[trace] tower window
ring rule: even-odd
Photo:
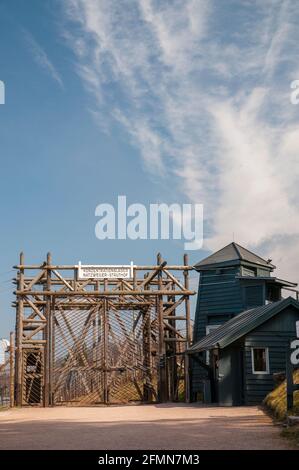
[[[253,268],[249,269],[251,268],[242,267],[242,275],[244,276],[255,277],[257,273],[256,271],[257,270]]]

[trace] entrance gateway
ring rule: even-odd
[[[189,288],[189,271],[194,268],[188,265],[187,254],[182,265],[168,266],[158,253],[157,264],[152,266],[118,265],[53,265],[50,253],[42,265],[25,265],[23,252],[21,253],[15,281],[17,285],[15,306],[16,310],[16,359],[15,364],[16,406],[86,405],[142,402],[189,401],[188,356],[184,353],[190,345],[191,336],[190,325],[190,296],[196,293]]]

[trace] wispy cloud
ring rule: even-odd
[[[23,35],[26,41],[34,59],[37,64],[43,69],[44,69],[47,74],[63,88],[64,86],[62,79],[60,75],[48,56],[44,49],[38,43],[30,32],[26,30],[23,30]]]
[[[299,170],[298,107],[289,104],[290,82],[297,77],[298,66],[295,62],[299,12],[294,2],[283,0],[248,1],[232,0],[225,2],[201,0],[177,0],[161,2],[157,0],[65,0],[71,46],[77,57],[77,70],[86,86],[96,99],[95,115],[103,115],[122,124],[127,130],[132,141],[138,148],[148,171],[159,172],[177,186],[177,192],[193,201],[205,203],[207,224],[211,231],[205,246],[213,249],[231,241],[233,232],[238,241],[280,261],[282,275],[290,274],[298,279],[298,263],[294,255],[299,248],[299,188],[298,184]]]

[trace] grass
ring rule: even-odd
[[[299,391],[294,392],[294,406],[293,410],[287,413],[286,404],[286,380],[279,385],[271,392],[267,396],[264,401],[264,404],[274,417],[280,421],[285,421],[287,414],[292,415],[299,415]],[[281,433],[282,436],[294,442],[299,446],[299,425],[284,428]],[[299,383],[299,370],[294,371],[294,383]]]

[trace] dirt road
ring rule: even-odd
[[[168,405],[151,405],[87,408],[70,408],[65,407],[16,409],[0,412],[0,449],[123,449],[190,449],[194,450],[215,449],[291,449],[292,445],[280,437],[280,429],[272,424],[272,420],[256,407],[205,407],[194,405],[166,404]]]

